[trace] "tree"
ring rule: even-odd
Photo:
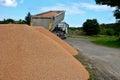
[[[25,24],[26,22],[25,21],[21,19],[17,20],[11,19],[3,19],[5,20],[1,20],[0,23],[1,24]]]
[[[120,39],[120,23],[116,23],[114,29],[115,30],[117,35],[119,36],[119,41]]]
[[[116,19],[116,23],[119,23],[120,21],[120,10],[118,9],[117,8],[114,12],[114,15]]]
[[[0,24],[2,24],[2,21],[0,21]]]
[[[92,19],[87,19],[85,23],[84,21],[83,27],[84,33],[85,31],[87,35],[95,35],[99,34],[100,30],[100,27],[96,19],[90,20]]]
[[[114,15],[116,19],[120,19],[120,10],[118,9],[117,8],[114,12]]]
[[[118,24],[117,22],[116,27],[120,28],[120,24],[119,26],[120,22],[119,19],[120,21],[120,0],[95,0],[96,2],[96,4],[105,5],[111,6],[112,7],[116,7],[116,11],[115,9],[114,14],[115,17],[118,21],[117,20]],[[120,29],[117,29],[119,33],[120,34]],[[119,36],[119,41],[120,39],[120,35]]]
[[[16,20],[16,24],[25,24],[25,21],[21,19],[20,18],[17,22]]]
[[[11,22],[11,24],[15,23],[15,20],[11,19],[4,19],[3,24],[10,24]]]
[[[116,19],[120,19],[120,1],[118,0],[95,0],[96,2],[96,4],[105,5],[111,6],[112,7],[116,7],[116,10],[114,11],[114,15]]]
[[[31,17],[31,15],[29,11],[27,15],[25,18],[25,20],[26,24],[30,25]]]
[[[120,1],[118,0],[96,0],[97,5],[98,4],[107,5],[112,7],[116,7],[120,8]]]

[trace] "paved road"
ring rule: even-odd
[[[93,60],[97,63],[97,67],[99,67],[101,71],[109,73],[116,77],[116,78],[118,78],[113,80],[118,80],[116,79],[120,80],[120,49],[106,47],[97,45],[88,40],[79,38],[67,38],[66,41],[74,47],[79,50],[85,55],[89,57],[89,58]]]

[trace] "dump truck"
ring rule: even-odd
[[[65,14],[65,11],[49,11],[47,12],[46,12],[34,15],[31,16],[31,26],[41,26],[56,34],[58,36],[63,39],[66,38],[67,32],[67,28],[70,26],[65,22],[63,22]]]

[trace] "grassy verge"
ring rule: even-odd
[[[70,36],[70,38],[82,38],[92,40],[94,43],[105,46],[117,48],[120,48],[120,41],[118,41],[118,37],[114,36],[104,36],[106,35],[100,36],[77,36],[73,35],[75,36]]]
[[[81,38],[81,36],[75,35],[70,35],[67,37],[72,38]]]
[[[109,47],[120,48],[120,41],[118,41],[118,37],[114,36],[87,36],[86,38],[91,40],[95,43],[101,45],[108,46]]]
[[[80,54],[74,56],[79,62],[83,64],[87,71],[89,72],[90,76],[89,80],[97,80],[96,72],[97,70],[94,66],[91,60],[87,57],[83,55],[78,51]]]

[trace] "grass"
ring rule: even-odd
[[[116,48],[120,48],[120,41],[118,41],[118,37],[114,36],[108,36],[104,35],[96,36],[77,36],[73,35],[69,37],[72,38],[81,38],[88,39],[97,44],[110,47]]]
[[[83,64],[86,69],[89,73],[89,77],[90,75],[89,80],[95,80],[96,78],[95,74],[94,74],[92,69],[90,68],[88,64],[89,64],[87,60],[86,62],[83,57],[78,55],[74,56],[79,62]]]
[[[100,80],[97,78],[101,77],[105,77],[103,76],[101,76],[101,74],[94,64],[93,65],[93,61],[89,58],[81,54],[79,50],[78,53],[79,51],[79,54],[74,56],[78,61],[82,63],[88,72],[89,72],[90,76],[89,80]],[[94,43],[102,45],[111,47],[120,48],[120,41],[118,41],[118,37],[114,36],[79,36],[79,38],[88,39],[94,42]],[[75,36],[74,34],[74,38],[77,38]]]
[[[80,36],[78,35],[70,35],[67,37],[72,38],[80,38]]]
[[[89,39],[93,41],[94,43],[105,46],[117,48],[120,48],[120,41],[118,41],[118,37],[114,36],[87,36],[86,39]]]

